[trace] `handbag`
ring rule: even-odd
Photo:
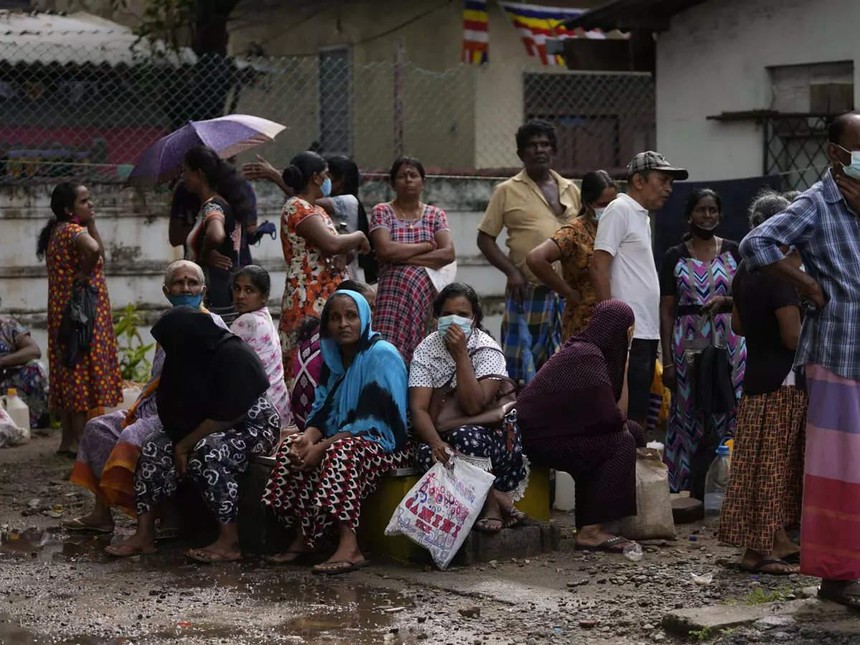
[[[84,354],[89,353],[93,337],[98,292],[96,288],[84,281],[76,281],[73,285],[71,295],[63,310],[57,337],[62,352],[61,356],[63,365],[68,368],[74,368],[82,359]]]
[[[507,376],[497,375],[489,375],[479,378],[479,382],[488,379],[500,381],[500,385],[494,398],[488,403],[483,411],[475,415],[467,415],[460,406],[456,396],[456,388],[451,387],[454,378],[453,374],[451,378],[443,387],[434,389],[430,402],[429,411],[437,432],[447,432],[466,425],[477,425],[485,427],[491,427],[500,425],[506,416],[516,405],[517,384]]]

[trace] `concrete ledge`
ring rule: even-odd
[[[720,605],[697,608],[684,609],[668,613],[662,618],[662,626],[666,631],[682,637],[688,637],[691,631],[698,632],[706,631],[713,634],[733,628],[760,622],[762,627],[767,628],[803,622],[837,621],[843,619],[853,618],[857,615],[848,608],[834,603],[824,602],[814,599],[786,601],[756,605]]]

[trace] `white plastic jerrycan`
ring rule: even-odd
[[[4,407],[16,426],[25,430],[27,439],[29,439],[30,433],[30,429],[29,408],[23,400],[19,397],[15,388],[8,388],[6,395],[0,397]]]

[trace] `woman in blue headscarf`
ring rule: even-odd
[[[409,457],[406,450],[407,370],[397,349],[372,330],[370,305],[361,294],[339,289],[328,299],[321,315],[320,330],[324,366],[304,432],[292,435],[281,444],[263,501],[287,527],[298,524],[300,529],[288,550],[271,558],[276,563],[291,562],[314,550],[326,531],[337,527],[339,546],[327,561],[313,568],[314,574],[341,574],[366,565],[366,561],[358,546],[356,537],[362,501],[376,489],[383,476],[392,469],[408,465]]]

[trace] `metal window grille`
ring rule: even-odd
[[[764,175],[780,174],[782,178],[783,190],[805,190],[817,181],[828,164],[826,149],[828,124],[833,115],[817,114],[770,115],[764,119]]]

